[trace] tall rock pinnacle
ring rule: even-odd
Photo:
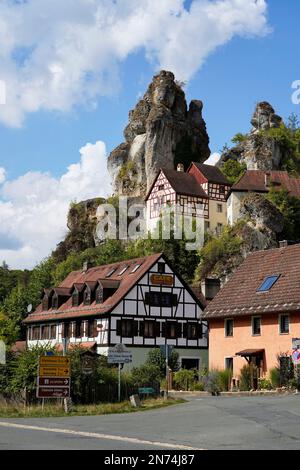
[[[166,71],[162,71],[154,77],[144,96],[129,114],[129,122],[124,131],[125,142],[112,151],[108,159],[108,169],[113,180],[114,192],[119,195],[138,196],[144,196],[151,185],[160,167],[175,168],[178,163],[182,163],[186,166],[193,160],[203,162],[210,156],[209,140],[202,114],[203,105],[201,101],[192,100],[188,109],[184,92],[180,86],[175,80],[173,73]]]

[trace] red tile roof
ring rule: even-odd
[[[128,292],[161,257],[162,253],[152,255],[126,261],[122,261],[115,263],[92,268],[85,272],[80,271],[71,272],[58,288],[70,292],[74,284],[96,283],[99,280],[108,287],[114,287],[119,286],[115,293],[102,304],[98,304],[94,301],[89,307],[83,304],[77,307],[72,307],[72,299],[71,297],[62,305],[57,310],[53,309],[46,311],[42,311],[42,304],[39,305],[35,311],[27,316],[23,323],[29,323],[58,320],[87,316],[103,315],[109,313],[122,299]],[[116,269],[109,279],[104,278],[112,269]],[[125,265],[129,267],[121,276],[119,274]],[[133,268],[138,265],[141,265],[137,272],[132,273]]]
[[[208,196],[205,192],[201,186],[194,177],[194,176],[184,172],[180,172],[172,169],[168,169],[162,168],[157,175],[145,199],[146,201],[151,193],[157,179],[161,171],[162,171],[165,176],[176,193],[179,194],[188,196],[204,198],[207,200]]]
[[[232,191],[240,191],[263,192],[269,192],[270,186],[266,184],[266,177],[270,183],[268,184],[273,184],[275,189],[285,189],[289,192],[291,196],[300,197],[300,179],[295,178],[291,178],[288,172],[282,171],[274,171],[266,172],[259,170],[247,170],[244,174],[232,187]]]
[[[69,343],[68,346],[68,350],[70,350],[75,349],[79,347],[79,348],[91,350],[96,348],[97,344],[96,342],[83,342],[79,343]],[[57,352],[63,352],[63,345],[61,344],[57,344],[56,347]]]
[[[218,167],[212,165],[204,164],[205,163],[192,162],[191,166],[194,165],[203,175],[207,180],[210,183],[215,183],[223,185],[227,185],[231,186],[231,184],[226,177],[221,171]],[[190,168],[187,170],[189,171]]]
[[[250,254],[236,271],[222,289],[206,308],[204,314],[205,319],[246,316],[257,314],[288,312],[293,312],[300,311],[300,244],[283,248],[257,252]],[[279,279],[268,292],[258,292],[258,290],[267,276],[280,275]]]

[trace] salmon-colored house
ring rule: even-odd
[[[234,378],[238,378],[242,367],[248,362],[258,369],[258,376],[268,376],[269,370],[277,366],[278,356],[292,353],[292,338],[300,338],[300,244],[289,246],[282,244],[281,248],[251,253],[207,307],[203,317],[209,321],[209,368],[225,369],[232,369]]]

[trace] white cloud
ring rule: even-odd
[[[210,155],[209,159],[204,162],[206,164],[215,166],[217,164],[221,157],[221,154],[219,153],[214,153]]]
[[[0,167],[0,185],[3,184],[6,178],[6,172],[4,168],[2,167]]]
[[[6,181],[0,189],[0,261],[5,259],[11,267],[30,268],[42,259],[49,255],[59,241],[61,241],[67,231],[67,213],[71,201],[78,201],[101,196],[106,196],[111,193],[110,178],[106,169],[106,148],[103,142],[99,141],[94,144],[88,144],[80,149],[80,162],[69,166],[65,174],[59,178],[55,178],[49,174],[37,172],[29,172],[13,181]]]
[[[267,5],[265,0],[193,0],[189,11],[184,8],[185,0],[70,0],[42,0],[31,0],[20,2],[1,0],[0,5],[0,79],[6,82],[6,105],[0,105],[0,122],[16,127],[21,126],[27,113],[43,110],[69,111],[76,105],[86,104],[96,106],[99,96],[117,92],[120,86],[118,71],[119,64],[137,50],[143,49],[148,60],[152,61],[155,68],[164,68],[173,70],[179,80],[189,80],[201,66],[207,57],[218,47],[228,42],[235,36],[252,36],[263,35],[268,32],[267,19]]]

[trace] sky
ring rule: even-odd
[[[123,141],[123,131],[128,119],[128,113],[144,93],[154,74],[161,69],[172,70],[178,79],[186,82],[187,100],[200,99],[204,102],[203,116],[207,124],[212,154],[220,152],[236,133],[249,131],[251,116],[258,101],[267,100],[285,120],[293,112],[300,115],[300,105],[292,102],[292,84],[300,78],[299,30],[300,0],[121,0],[0,0],[0,263],[3,259],[13,268],[31,268],[46,257],[67,232],[66,219],[70,202],[108,195],[111,190],[105,161],[110,151]]]

